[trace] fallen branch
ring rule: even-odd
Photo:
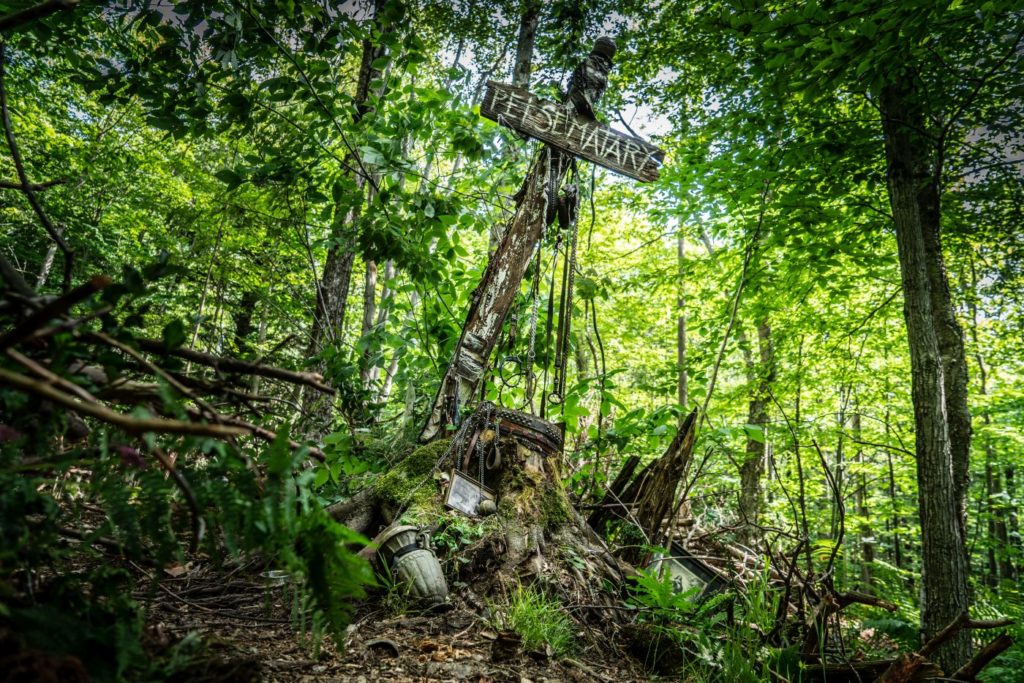
[[[190,399],[206,411],[208,419],[218,421],[219,413],[203,399],[193,394],[190,390],[168,373],[147,359],[135,349],[101,332],[91,332],[92,337],[117,348],[131,357],[147,369],[163,379],[183,395]]]
[[[26,318],[19,324],[0,338],[0,348],[10,347],[22,340],[54,318],[61,316],[68,311],[71,307],[111,284],[112,280],[103,274],[91,278],[85,283],[50,301]]]
[[[170,355],[213,368],[219,371],[261,376],[307,386],[331,395],[336,393],[335,389],[324,384],[322,375],[314,373],[291,371],[276,367],[241,360],[222,357],[207,353],[184,348],[167,349],[162,341],[142,338],[137,340],[139,347],[147,352],[159,355]]]
[[[998,636],[980,651],[966,664],[953,674],[953,680],[962,681],[974,681],[977,675],[997,656],[1013,645],[1014,641],[1012,637],[1004,633]]]
[[[989,629],[1007,627],[1015,622],[1011,619],[985,620],[971,620],[967,612],[963,612],[948,625],[934,636],[916,653],[909,653],[897,660],[877,679],[876,683],[903,683],[916,679],[920,674],[920,669],[930,663],[926,660],[959,632],[964,629]],[[974,663],[973,659],[960,670]],[[984,666],[987,662],[981,663],[980,661],[974,664]],[[1002,649],[991,655],[993,659]],[[969,679],[958,679],[954,674],[954,680],[971,680]]]
[[[223,438],[248,434],[249,430],[229,425],[216,425],[155,418],[136,418],[113,411],[99,404],[88,403],[77,400],[51,386],[7,370],[0,369],[0,385],[9,385],[21,391],[52,401],[80,414],[88,416],[113,425],[129,433],[141,433],[150,432]]]

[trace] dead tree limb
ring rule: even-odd
[[[60,297],[52,300],[30,315],[0,338],[0,348],[7,348],[19,342],[44,325],[67,312],[71,307],[111,284],[112,280],[104,275],[93,276],[89,281],[69,291]]]
[[[1004,633],[998,636],[980,651],[966,664],[953,674],[953,680],[962,681],[974,681],[977,675],[997,656],[1013,645],[1014,641],[1012,637]]]
[[[247,434],[248,430],[236,426],[205,424],[153,418],[136,418],[113,411],[101,405],[79,401],[51,386],[7,370],[0,369],[0,385],[8,385],[21,391],[52,401],[80,414],[88,416],[113,425],[129,433],[141,433],[150,432],[222,438]]]
[[[140,349],[150,353],[177,357],[224,372],[261,376],[310,387],[327,394],[336,394],[335,389],[323,383],[323,376],[313,373],[291,371],[276,367],[235,359],[222,357],[207,353],[184,348],[167,349],[162,341],[142,338],[136,340]]]
[[[1011,619],[987,620],[971,620],[967,612],[963,612],[955,619],[927,642],[917,653],[909,653],[897,660],[877,679],[876,683],[904,683],[917,679],[921,668],[929,664],[928,659],[934,653],[943,645],[963,629],[989,629],[1007,627],[1015,622]],[[974,661],[985,652],[984,650],[961,669],[969,667],[972,663],[985,665]],[[996,652],[990,656],[994,658],[999,652]],[[955,674],[954,680],[971,680],[969,679],[957,679]]]

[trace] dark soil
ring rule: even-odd
[[[437,614],[406,609],[400,614],[382,595],[359,606],[340,649],[328,635],[316,641],[293,615],[293,594],[289,585],[269,586],[254,567],[216,573],[202,565],[172,568],[179,576],[164,576],[154,585],[151,571],[136,567],[139,577],[136,596],[147,605],[147,644],[155,654],[165,652],[192,632],[200,635],[203,644],[173,680],[206,681],[486,681],[523,683],[527,681],[634,681],[649,680],[638,663],[591,627],[579,626],[574,650],[569,657],[557,658],[546,652],[525,652],[514,634],[498,630],[489,619],[486,606],[472,608],[458,595],[453,596],[451,609]]]

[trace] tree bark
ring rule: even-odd
[[[529,89],[536,33],[538,25],[540,10],[540,0],[525,0],[518,33],[515,61],[513,69],[512,84],[523,89]]]
[[[929,290],[931,295],[931,310],[942,367],[946,410],[952,461],[954,494],[958,521],[962,537],[966,538],[967,498],[969,483],[969,460],[972,429],[967,397],[968,375],[965,352],[963,331],[955,316],[941,244],[940,227],[939,176],[942,168],[935,168],[930,179],[918,193]],[[965,560],[969,562],[965,546]]]
[[[680,231],[677,241],[677,255],[679,270],[679,293],[677,303],[677,397],[680,412],[680,425],[684,417],[688,402],[687,342],[687,333],[685,303],[685,238]]]
[[[516,50],[512,73],[512,85],[529,90],[536,34],[539,21],[540,9],[540,0],[524,0],[517,37]],[[488,252],[493,253],[500,243],[502,236],[499,223],[494,223],[489,232]]]
[[[258,294],[255,290],[243,291],[238,307],[231,313],[234,320],[234,345],[240,358],[248,355],[250,351],[250,337],[253,330],[253,318],[258,301]]]
[[[378,274],[378,268],[376,262],[372,260],[366,260],[365,267],[363,301],[363,313],[361,325],[361,337],[365,338],[374,328],[377,308],[376,293]],[[360,378],[364,388],[369,389],[371,373],[372,350],[368,345],[361,356],[360,365]]]
[[[483,375],[486,363],[495,344],[508,311],[519,289],[519,284],[530,262],[544,227],[548,199],[549,173],[555,176],[553,183],[559,185],[568,168],[568,156],[546,145],[540,152],[524,183],[521,203],[484,273],[483,278],[473,295],[462,334],[436,396],[431,414],[420,436],[423,443],[436,438],[441,431],[472,398]]]
[[[323,374],[327,363],[320,357],[326,345],[339,343],[342,337],[355,254],[349,243],[352,231],[361,213],[363,201],[359,201],[344,211],[340,220],[336,217],[330,233],[330,244],[321,280],[316,289],[316,303],[306,357],[318,358],[311,369],[314,373]],[[386,54],[386,48],[367,39],[363,43],[363,49],[354,101],[355,106],[354,123],[358,124],[367,112],[371,83],[381,75],[379,70],[372,68],[373,61]],[[303,398],[303,412],[310,417],[305,430],[308,439],[319,441],[332,430],[334,411],[334,399],[312,391],[305,391]],[[366,179],[358,173],[353,180],[356,194],[363,194]],[[378,24],[384,0],[374,0],[373,23]]]
[[[739,505],[743,522],[753,525],[758,524],[762,505],[762,477],[764,472],[765,450],[766,444],[765,431],[768,421],[767,409],[771,385],[775,380],[774,353],[770,327],[767,320],[761,320],[758,325],[759,363],[754,364],[752,359],[748,360],[748,370],[750,382],[756,382],[748,408],[748,424],[760,428],[762,436],[760,441],[748,436],[746,446],[746,455],[740,469],[741,485]],[[748,537],[753,533],[754,527],[749,527]]]
[[[904,308],[912,370],[912,396],[915,418],[919,512],[922,532],[922,625],[926,638],[931,638],[968,609],[967,562],[961,527],[948,414],[945,368],[935,325],[939,312],[933,311],[934,294],[929,269],[942,269],[942,262],[934,263],[935,253],[926,243],[924,217],[919,201],[922,181],[930,182],[931,175],[921,160],[920,148],[927,144],[918,133],[924,126],[924,116],[913,105],[913,88],[908,82],[900,81],[883,88],[880,105],[887,163],[887,183],[897,242],[904,297]],[[951,639],[936,656],[942,670],[955,671],[969,660],[971,651],[970,636],[965,631]]]

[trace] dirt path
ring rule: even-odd
[[[173,680],[205,681],[420,681],[527,682],[639,681],[650,680],[635,661],[603,643],[596,634],[581,627],[571,656],[559,660],[540,652],[523,652],[513,634],[501,632],[456,596],[453,609],[440,614],[409,612],[398,614],[371,600],[360,606],[347,632],[344,650],[339,650],[330,637],[322,638],[317,648],[308,632],[304,634],[293,618],[293,593],[288,585],[268,587],[258,572],[242,570],[231,573],[186,567],[178,577],[165,576],[156,587],[148,576],[140,572],[136,596],[147,605],[147,640],[154,649],[166,649],[196,631],[206,644],[201,654]]]

